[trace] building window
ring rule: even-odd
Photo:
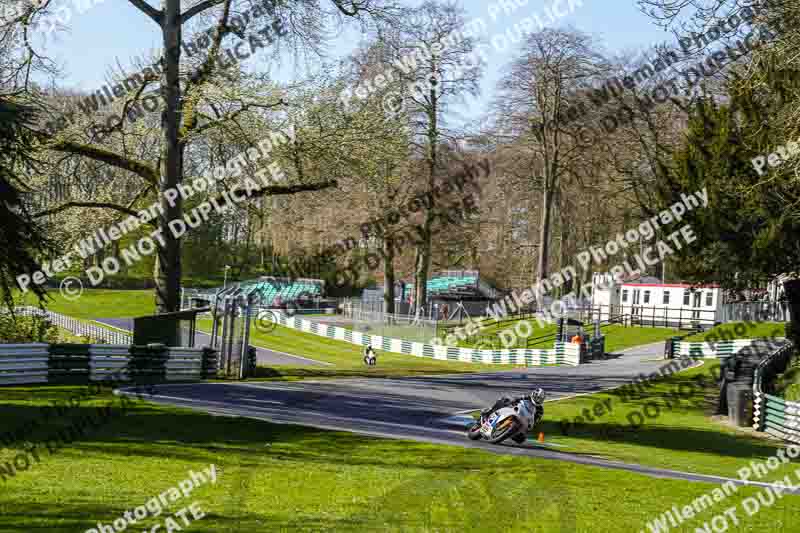
[[[683,303],[683,305],[688,306],[690,305],[690,291],[688,290],[684,290]]]
[[[627,302],[628,298],[628,291],[627,289],[623,289],[622,292],[622,302]]]
[[[706,294],[706,306],[710,307],[714,304],[712,304],[713,300],[713,293],[714,292],[710,291]]]
[[[644,292],[643,299],[643,304],[648,304],[650,301],[650,292],[649,290],[645,290]]]
[[[669,303],[670,297],[669,299],[670,294],[668,290],[664,290],[663,295],[663,303],[664,305],[668,305]]]

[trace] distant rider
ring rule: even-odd
[[[366,365],[370,366],[374,366],[376,363],[376,353],[370,345],[365,348],[364,353],[364,361]]]

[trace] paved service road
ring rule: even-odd
[[[291,366],[329,366],[329,363],[327,363],[264,348],[256,347],[257,355],[257,364],[264,366],[286,365]],[[100,318],[94,320],[100,323],[108,325],[131,332],[133,331],[133,318]],[[195,334],[195,347],[201,347],[210,345],[211,339],[210,335],[198,331]]]
[[[648,374],[663,366],[663,343],[633,349],[618,358],[572,367],[528,368],[492,373],[384,379],[380,378],[346,379],[293,382],[266,382],[167,384],[157,386],[153,401],[200,409],[210,412],[255,418],[280,423],[288,423],[388,437],[481,448],[497,453],[534,456],[627,470],[655,476],[701,481],[722,482],[721,478],[613,462],[591,456],[566,453],[530,442],[523,445],[495,445],[467,440],[464,433],[465,417],[453,416],[490,405],[502,394],[515,395],[527,392],[538,386],[543,387],[551,399],[576,394],[594,392],[626,383],[641,373]]]

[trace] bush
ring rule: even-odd
[[[12,315],[8,312],[0,313],[0,343],[7,344],[17,344],[38,342],[51,343],[57,342],[59,337],[58,329],[45,317]]]

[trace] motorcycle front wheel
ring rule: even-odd
[[[467,434],[468,438],[473,441],[479,440],[483,437],[480,432],[480,427],[481,429],[480,423],[475,423],[468,429]]]
[[[510,425],[504,428],[498,433],[492,435],[491,437],[487,439],[490,443],[495,444],[501,443],[504,440],[518,431],[520,425],[518,421],[514,420]]]

